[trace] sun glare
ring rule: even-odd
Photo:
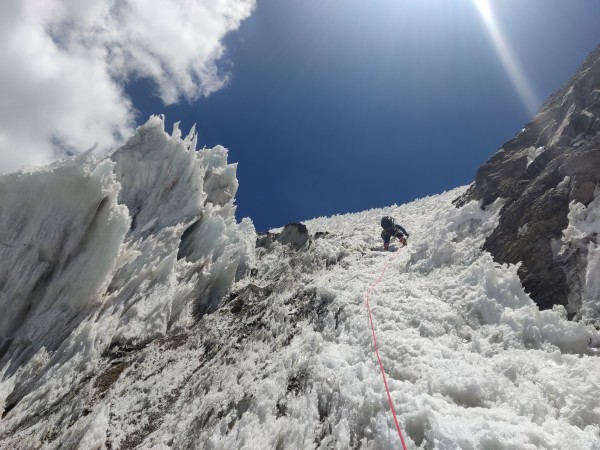
[[[492,20],[492,14],[490,5],[488,0],[475,0],[475,3],[479,12],[483,18],[485,22],[488,22]]]
[[[539,106],[539,102],[524,73],[497,23],[489,0],[474,0],[477,9],[485,25],[497,53],[505,69],[523,104],[530,115],[534,114]]]

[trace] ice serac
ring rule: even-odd
[[[19,427],[21,413],[41,401],[55,408],[78,395],[77,390],[48,389],[49,377],[61,378],[69,373],[71,387],[95,372],[100,355],[112,349],[141,347],[155,339],[179,333],[204,314],[213,311],[233,283],[248,271],[256,234],[250,221],[235,222],[234,197],[237,189],[236,166],[227,164],[227,150],[222,147],[197,151],[194,130],[183,140],[176,124],[171,136],[165,132],[163,117],[151,117],[129,140],[109,158],[97,160],[92,151],[73,159],[35,170],[0,176],[0,367],[3,379],[12,379],[10,390],[0,394],[5,413],[12,410],[16,419],[10,426]]]
[[[98,163],[89,151],[75,159],[32,171],[0,176],[0,367],[10,362],[12,368],[17,367],[42,348],[51,351],[55,350],[86,316],[99,308],[116,264],[121,243],[127,231],[129,219],[127,209],[117,203],[119,186],[113,173],[113,163],[107,159]]]
[[[567,227],[570,206],[573,202],[587,206],[593,201],[596,187],[600,181],[600,46],[590,53],[581,67],[567,83],[552,96],[520,133],[506,143],[478,170],[474,184],[458,201],[459,205],[474,199],[482,199],[485,206],[500,196],[506,200],[498,226],[485,242],[484,248],[490,251],[498,262],[521,263],[519,274],[525,288],[540,307],[544,309],[560,303],[566,307],[571,316],[581,317],[580,304],[569,300],[573,291],[577,288],[569,267],[587,265],[587,249],[583,248],[581,252],[557,252],[556,241],[561,241],[563,232]],[[597,243],[596,235],[590,233],[589,239]]]
[[[188,326],[194,315],[198,318],[204,313],[213,309],[235,279],[240,277],[247,268],[247,250],[254,237],[253,227],[247,220],[240,224],[235,223],[235,208],[233,201],[238,185],[235,173],[236,165],[227,165],[227,151],[222,146],[195,152],[196,140],[193,130],[183,141],[176,124],[172,136],[166,135],[162,118],[153,117],[120,149],[113,154],[116,177],[120,184],[119,202],[126,205],[132,217],[130,229],[125,238],[117,269],[107,293],[110,305],[121,310],[120,320],[116,334],[119,342],[144,342],[163,335],[174,327],[179,328]]]

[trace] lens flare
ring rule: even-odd
[[[494,16],[489,0],[474,0],[478,11],[486,27],[496,51],[503,65],[505,70],[517,92],[523,104],[530,115],[534,115],[540,104],[532,88],[503,34]]]

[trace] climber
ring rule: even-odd
[[[407,245],[407,238],[409,237],[409,233],[400,225],[395,223],[394,218],[386,216],[381,219],[381,225],[383,229],[381,236],[384,242],[384,249],[388,250],[391,238],[398,238],[402,246]]]

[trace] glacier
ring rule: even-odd
[[[376,360],[364,297],[387,263],[389,268],[370,298],[380,352],[395,406],[409,449],[600,449],[600,364],[598,331],[587,321],[569,321],[564,306],[541,311],[523,289],[517,273],[518,265],[498,264],[481,246],[497,225],[502,198],[485,207],[473,200],[458,208],[452,202],[467,190],[466,186],[406,204],[311,220],[258,234],[250,219],[235,220],[236,166],[228,163],[226,148],[198,149],[195,131],[184,137],[176,124],[171,134],[165,133],[163,117],[151,117],[124,146],[105,159],[90,151],[70,160],[0,176],[0,449],[165,449],[169,448],[244,449],[401,449]],[[569,226],[555,248],[560,255],[584,246],[588,255],[586,271],[579,271],[582,298],[589,315],[595,317],[600,283],[597,243],[585,237],[598,232],[600,208],[599,192],[588,206],[572,203]],[[407,248],[392,247],[396,254],[381,251],[379,221],[382,215],[392,215],[411,232]]]

